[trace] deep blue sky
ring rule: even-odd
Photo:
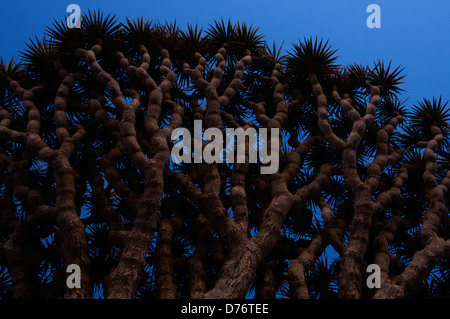
[[[116,14],[120,21],[125,21],[125,17],[134,18],[142,16],[148,19],[173,22],[175,19],[182,28],[188,23],[206,27],[216,19],[231,18],[232,22],[243,21],[259,26],[269,43],[275,40],[280,45],[284,40],[284,49],[291,50],[291,44],[306,36],[318,36],[328,40],[338,51],[340,65],[355,62],[369,64],[380,59],[398,65],[404,66],[406,75],[403,98],[408,98],[409,106],[423,97],[441,96],[446,100],[450,99],[449,85],[450,19],[450,0],[413,1],[399,0],[269,0],[237,0],[219,1],[207,0],[153,1],[102,1],[83,0],[57,1],[32,1],[16,0],[7,2],[3,0],[0,6],[0,56],[9,59],[25,48],[24,42],[35,35],[42,37],[46,25],[50,25],[54,18],[59,20],[67,18],[66,7],[71,3],[77,3],[83,12],[100,8],[106,13]],[[369,29],[366,25],[367,16],[366,9],[371,2],[381,6],[381,29]]]

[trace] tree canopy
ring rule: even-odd
[[[450,241],[449,217],[450,157],[449,112],[446,101],[434,96],[408,105],[402,98],[403,68],[379,60],[370,65],[338,65],[338,51],[324,39],[304,38],[285,52],[280,46],[268,44],[256,26],[217,20],[205,29],[190,25],[184,29],[172,23],[161,24],[140,18],[119,23],[114,16],[91,11],[82,18],[81,28],[68,28],[65,21],[55,21],[46,30],[45,39],[30,39],[19,60],[0,61],[0,297],[5,298],[246,298],[412,298],[449,297]],[[195,120],[200,120],[205,128],[276,128],[280,129],[279,168],[275,174],[260,174],[261,163],[249,163],[247,150],[245,163],[174,163],[169,154],[175,143],[170,136],[176,128],[184,127],[193,133]],[[67,267],[72,264],[80,266],[81,288],[71,288],[66,285]],[[369,288],[366,283],[370,263],[380,266],[381,288]]]

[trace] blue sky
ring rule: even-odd
[[[2,3],[0,13],[0,56],[9,59],[25,48],[24,42],[35,36],[42,37],[45,27],[55,19],[61,20],[67,18],[66,7],[71,3],[78,4],[83,12],[100,8],[106,13],[116,14],[120,21],[124,21],[125,17],[134,18],[142,16],[147,19],[172,22],[176,20],[181,27],[185,27],[188,23],[206,27],[216,19],[230,19],[234,22],[243,21],[259,26],[269,42],[275,41],[280,45],[284,40],[284,49],[291,50],[291,44],[305,37],[316,36],[329,40],[333,48],[339,49],[339,63],[344,65],[354,62],[370,64],[377,60],[392,61],[394,66],[401,65],[405,67],[405,80],[403,97],[408,99],[408,106],[425,97],[442,96],[445,101],[450,99],[448,74],[450,70],[448,58],[450,50],[450,0],[413,1],[399,0],[318,0],[314,1],[298,0],[239,0],[217,1],[196,0],[162,1],[102,1],[83,0],[57,1],[33,1],[15,0]],[[369,29],[366,25],[366,20],[369,15],[366,11],[367,6],[373,2],[381,7],[381,29]]]

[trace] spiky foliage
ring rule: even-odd
[[[138,50],[140,45],[143,45],[150,48],[154,44],[154,40],[157,35],[156,28],[153,26],[152,21],[145,20],[141,17],[135,20],[131,20],[127,18],[126,23],[123,27],[124,34],[127,42],[132,49],[136,51]]]
[[[335,64],[337,57],[336,55],[337,49],[333,50],[328,42],[317,38],[314,39],[312,38],[306,38],[298,44],[293,44],[293,52],[290,53],[288,60],[288,66],[295,74],[302,75],[306,75],[311,72],[318,74],[330,74],[335,72],[338,66]]]
[[[265,42],[263,39],[263,35],[258,33],[258,29],[253,26],[249,26],[245,23],[238,23],[235,25],[232,24],[230,18],[226,24],[224,20],[218,21],[214,21],[214,25],[210,25],[210,28],[206,30],[206,35],[209,42],[214,46],[218,48],[225,44],[230,50],[231,56],[238,56],[242,54],[244,50],[250,50],[252,54],[258,53],[263,49]]]
[[[394,69],[391,69],[392,66],[390,61],[386,66],[384,61],[379,61],[369,73],[369,82],[375,85],[381,85],[383,88],[383,94],[390,97],[397,95],[403,91],[405,91],[401,88],[402,80],[406,76],[401,74],[404,69],[399,66]]]
[[[333,299],[337,297],[337,281],[336,279],[338,271],[338,263],[336,259],[330,262],[326,257],[322,257],[317,260],[314,265],[309,271],[307,275],[308,281],[308,287],[311,292],[310,293],[311,298],[318,299]]]
[[[445,135],[449,124],[450,116],[448,112],[447,106],[448,102],[443,102],[441,96],[439,99],[433,98],[432,100],[424,99],[418,103],[418,105],[413,108],[411,116],[411,124],[413,129],[420,131],[429,132],[432,126],[436,126],[443,130]]]
[[[421,102],[420,100],[416,106],[415,104],[410,112],[410,119],[411,117],[410,125],[405,126],[405,133],[402,134],[402,141],[404,146],[412,148],[419,146],[419,143],[428,141],[433,138],[435,133],[432,130],[433,125],[441,130],[440,131],[443,136],[443,140],[440,146],[443,149],[448,149],[449,145],[450,145],[448,128],[450,117],[450,111],[447,106],[448,102],[442,101],[442,98],[434,98],[431,100],[424,98]]]

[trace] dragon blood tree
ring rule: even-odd
[[[0,293],[3,298],[102,298],[277,298],[415,298],[448,296],[450,243],[448,208],[450,180],[450,146],[447,103],[439,99],[425,99],[408,108],[401,100],[402,69],[379,61],[372,66],[336,64],[336,53],[327,42],[309,37],[294,45],[286,56],[274,45],[269,47],[257,29],[244,23],[216,22],[204,30],[189,25],[185,31],[172,24],[159,24],[139,19],[118,23],[114,17],[91,12],[82,18],[81,28],[70,29],[63,23],[54,22],[43,40],[30,41],[19,62],[0,62]],[[261,174],[262,161],[250,161],[250,136],[246,136],[243,162],[174,162],[170,152],[176,143],[171,133],[183,127],[195,136],[195,120],[205,129],[278,129],[279,145],[269,144],[269,153],[278,155],[278,169],[272,174]],[[68,265],[78,265],[80,285],[74,288],[66,284]],[[367,267],[378,265],[380,288],[369,288]],[[205,151],[213,139],[202,139],[199,147]]]

